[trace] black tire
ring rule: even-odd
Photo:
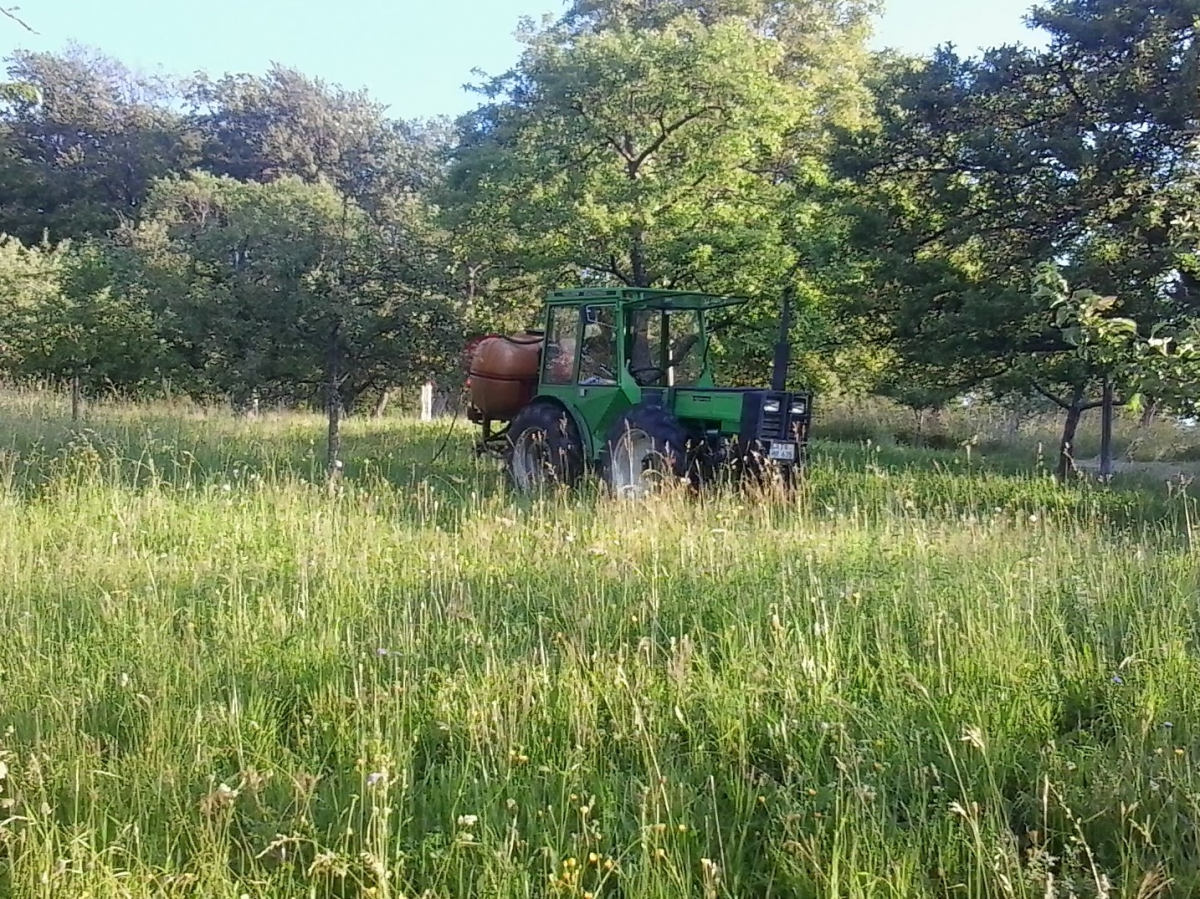
[[[522,409],[513,420],[508,431],[507,469],[510,481],[517,490],[526,494],[533,494],[548,487],[557,486],[574,487],[583,475],[584,457],[582,440],[572,417],[559,406],[548,402],[534,402]]]
[[[606,485],[616,496],[627,497],[642,496],[654,489],[657,484],[673,481],[678,483],[686,478],[688,463],[688,434],[677,419],[661,407],[643,405],[632,408],[621,416],[608,431],[601,456],[601,468]]]

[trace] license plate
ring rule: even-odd
[[[780,461],[795,462],[797,450],[796,444],[788,442],[777,442],[771,444],[768,453],[770,459]]]

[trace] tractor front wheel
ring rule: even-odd
[[[625,498],[641,497],[668,483],[678,483],[686,478],[687,466],[687,434],[677,419],[665,410],[656,406],[638,406],[628,411],[617,420],[608,433],[602,456],[602,469],[605,481],[615,495]]]
[[[582,441],[574,422],[568,413],[556,405],[548,402],[534,402],[518,412],[509,429],[508,473],[515,488],[524,494],[532,494],[554,485],[573,487],[581,478],[584,463]]]

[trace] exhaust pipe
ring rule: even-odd
[[[792,311],[792,299],[793,289],[790,283],[782,291],[779,339],[775,347],[772,376],[772,391],[781,392],[786,390],[790,357],[790,331]]]

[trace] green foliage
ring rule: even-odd
[[[462,258],[493,291],[518,282],[509,302],[535,302],[544,287],[588,283],[692,288],[754,297],[742,318],[722,338],[724,366],[734,378],[761,382],[775,337],[780,297],[788,290],[798,310],[794,331],[808,375],[818,376],[814,350],[830,348],[833,330],[829,282],[820,277],[839,232],[836,196],[825,172],[824,139],[833,123],[851,121],[849,95],[862,88],[860,71],[849,82],[845,72],[864,36],[851,25],[825,31],[823,52],[806,55],[806,78],[796,76],[802,45],[812,49],[813,34],[802,27],[801,4],[781,4],[748,12],[663,3],[637,9],[623,4],[578,4],[560,24],[525,33],[526,50],[517,68],[483,86],[486,103],[463,121],[443,203]],[[840,66],[843,74],[822,79],[815,72]]]
[[[162,354],[152,315],[137,299],[116,291],[106,253],[99,247],[69,245],[25,247],[12,237],[0,239],[0,293],[5,299],[0,311],[0,370],[17,379],[61,381],[78,377],[84,389],[114,388],[137,391],[161,374]]]
[[[386,118],[383,107],[362,91],[350,92],[307,76],[297,70],[273,64],[265,76],[230,75],[214,80],[201,74],[188,89],[192,123],[204,143],[199,168],[242,181],[266,182],[289,174],[311,184],[324,179],[369,212],[383,216],[437,181],[435,130]]]
[[[1197,1],[1053,0],[1031,14],[1048,39],[1044,48],[1001,47],[968,60],[945,48],[925,61],[865,50],[877,4],[867,0],[573,0],[559,20],[522,26],[523,53],[513,70],[483,82],[480,107],[454,124],[396,121],[364,91],[349,91],[279,65],[260,75],[196,76],[185,83],[144,77],[101,55],[71,48],[61,54],[17,52],[0,91],[0,229],[32,246],[69,238],[92,254],[81,274],[44,309],[37,331],[51,344],[24,353],[44,375],[84,368],[98,380],[131,385],[164,375],[201,394],[259,391],[297,402],[313,395],[333,356],[315,351],[336,325],[347,402],[377,388],[447,369],[460,334],[529,326],[548,287],[625,283],[743,294],[753,300],[723,326],[715,353],[723,380],[762,384],[772,355],[782,302],[791,303],[792,383],[829,391],[876,391],[924,409],[967,391],[1047,399],[1078,413],[1105,378],[1117,377],[1125,400],[1150,391],[1156,405],[1183,409],[1195,392],[1187,349],[1200,306],[1200,215],[1196,203]],[[1090,296],[1113,297],[1111,308],[1081,313],[1135,324],[1137,336],[1117,350],[1111,335],[1091,341],[1046,290],[1041,268],[1052,262],[1071,285],[1072,304]],[[157,183],[193,184],[196,170],[244,186],[208,196],[178,194],[174,213],[151,195]],[[236,222],[189,223],[192,202],[236,207]],[[287,180],[265,203],[281,220],[249,213],[262,188]],[[253,263],[241,260],[240,241],[255,244]]]
[[[138,260],[139,270],[134,289],[144,294],[175,357],[181,360],[189,388],[198,393],[299,401],[314,400],[334,377],[343,405],[351,405],[367,388],[416,382],[441,370],[462,339],[455,308],[437,288],[437,254],[420,242],[424,235],[392,232],[387,240],[358,206],[326,183],[307,184],[291,175],[263,184],[198,173],[160,183],[149,198],[144,221],[125,235],[125,244]]]
[[[1107,372],[1135,393],[1134,399],[1149,395],[1177,410],[1192,412],[1196,411],[1197,387],[1200,383],[1200,320],[1192,318],[1169,328],[1158,322],[1147,334],[1142,334],[1136,321],[1112,314],[1117,298],[1100,296],[1089,290],[1071,292],[1065,279],[1052,266],[1044,266],[1039,275],[1039,292],[1049,299],[1066,338],[1083,358]]]
[[[498,226],[512,229],[524,268],[582,281],[611,279],[636,286],[664,286],[712,269],[712,258],[750,251],[755,244],[745,214],[760,181],[748,168],[778,141],[789,120],[788,97],[768,73],[773,49],[735,23],[710,27],[683,19],[659,31],[613,30],[572,39],[554,30],[533,34],[519,70],[488,85],[491,102],[472,117],[452,175],[454,189],[467,194],[494,193],[507,216]]]
[[[53,241],[102,235],[129,217],[136,219],[154,179],[193,165],[200,149],[184,117],[169,107],[179,94],[177,85],[136,75],[114,59],[71,46],[64,54],[17,51],[8,61],[9,83],[0,98],[0,194],[6,198],[0,213],[0,233],[12,234],[33,245],[47,235]]]
[[[0,235],[0,370],[13,376],[25,370],[31,342],[27,326],[29,319],[39,309],[57,302],[61,287],[62,260],[64,251],[43,245],[27,246],[12,236]]]
[[[1034,23],[1050,32],[1045,50],[1006,46],[967,61],[944,49],[927,62],[891,60],[878,89],[878,126],[849,144],[844,173],[862,180],[855,242],[866,249],[868,284],[860,309],[880,319],[875,338],[901,361],[896,380],[913,367],[948,390],[987,386],[990,390],[1048,395],[1069,411],[1063,447],[1073,438],[1074,424],[1104,377],[1116,377],[1125,396],[1149,382],[1109,340],[1089,342],[1065,312],[1060,287],[1049,285],[1043,267],[1052,262],[1079,291],[1073,298],[1087,316],[1103,316],[1110,334],[1183,330],[1196,313],[1200,293],[1193,289],[1188,259],[1195,245],[1194,213],[1195,107],[1188,99],[1200,85],[1200,74],[1192,64],[1196,3],[1176,0],[1151,15],[1143,3],[1062,1],[1034,14]]]

